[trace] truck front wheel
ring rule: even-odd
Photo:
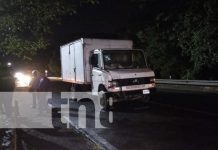
[[[109,108],[109,103],[108,98],[106,93],[106,89],[103,87],[99,87],[99,91],[98,89],[99,94],[100,98],[99,96],[100,103],[104,110],[108,110]]]

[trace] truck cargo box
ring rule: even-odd
[[[62,77],[63,81],[80,84],[90,84],[91,82],[91,71],[90,73],[91,67],[89,61],[90,51],[96,49],[132,49],[133,44],[131,40],[118,40],[98,39],[94,39],[82,38],[73,42],[60,46],[61,61]]]

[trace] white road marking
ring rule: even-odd
[[[95,132],[91,129],[87,128],[78,128],[78,126],[71,121],[68,117],[64,117],[64,119],[65,119],[77,130],[83,134],[88,138],[95,143],[100,146],[101,149],[106,150],[118,150],[118,148],[117,148],[107,141],[107,140],[100,136]]]

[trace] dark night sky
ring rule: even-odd
[[[84,6],[80,8],[76,14],[70,17],[65,17],[61,26],[58,27],[56,34],[64,38],[59,39],[55,39],[58,41],[63,39],[63,43],[69,42],[69,40],[73,40],[82,37],[106,37],[104,38],[111,37],[116,37],[117,31],[125,29],[127,26],[131,21],[131,19],[134,14],[131,7],[128,3],[117,2],[109,0],[105,0],[100,2],[100,4],[92,6]]]
[[[126,37],[123,33],[126,32],[130,29],[133,30],[139,28],[154,18],[155,14],[160,13],[158,12],[169,10],[170,7],[174,8],[179,6],[185,0],[176,0],[178,1],[172,0],[147,0],[144,6],[142,6],[140,10],[140,5],[132,0],[99,0],[100,3],[96,5],[86,5],[79,8],[76,14],[72,16],[64,17],[62,21],[62,25],[55,28],[55,33],[53,37],[52,37],[56,44],[64,44],[68,42],[82,37],[97,38],[133,38],[130,36]]]
[[[58,56],[60,44],[61,45],[80,38],[111,38],[115,39],[119,38],[124,39],[122,32],[126,31],[128,27],[131,23],[134,17],[137,13],[137,11],[132,11],[135,9],[129,3],[120,1],[104,0],[99,3],[100,4],[94,5],[88,5],[82,6],[78,9],[77,13],[71,16],[67,16],[63,17],[61,21],[61,25],[55,24],[53,26],[54,33],[49,38],[52,44],[48,49],[39,53],[34,59],[33,64],[37,66],[43,66],[47,63],[48,59],[55,50]]]
[[[34,59],[33,64],[38,64],[35,66],[45,66],[51,56],[51,54],[56,52],[58,56],[60,45],[73,41],[82,37],[85,38],[99,38],[122,39],[133,39],[133,35],[128,35],[128,30],[136,30],[142,26],[147,23],[153,18],[154,14],[165,10],[162,8],[179,6],[178,2],[182,2],[184,0],[179,0],[176,2],[173,0],[162,1],[160,0],[147,0],[146,6],[141,7],[136,3],[132,3],[132,0],[126,0],[128,1],[120,0],[99,0],[100,3],[95,5],[84,5],[78,8],[77,14],[71,16],[67,16],[63,17],[61,21],[61,25],[56,24],[52,24],[54,32],[49,38],[52,44],[48,49],[40,52]]]

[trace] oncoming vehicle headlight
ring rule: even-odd
[[[17,86],[20,87],[25,87],[29,86],[29,84],[31,80],[31,76],[23,73],[22,72],[19,72],[15,73],[14,77],[16,78],[17,82]]]
[[[108,84],[109,89],[111,87],[117,87],[118,86],[118,82],[116,81],[109,81]]]

